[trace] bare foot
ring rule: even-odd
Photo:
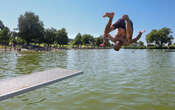
[[[139,31],[140,34],[142,34],[147,31],[144,30]]]
[[[113,18],[115,13],[113,12],[108,12],[106,13],[105,13],[103,17],[106,17]]]

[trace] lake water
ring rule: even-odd
[[[33,72],[46,70],[52,68],[60,67],[69,69],[80,70],[84,72],[84,74],[74,77],[34,91],[0,102],[0,110],[175,110],[175,52],[165,52],[165,50],[123,50],[116,52],[111,49],[106,50],[63,50],[56,52],[23,52],[18,54],[17,56],[15,52],[0,52],[0,80],[5,78],[14,77],[26,74],[29,74]]]

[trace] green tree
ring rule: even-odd
[[[0,28],[1,30],[5,27],[2,21],[0,19]]]
[[[89,44],[93,44],[94,43],[94,39],[92,35],[88,34],[84,34],[82,37],[82,43],[85,45]]]
[[[82,46],[82,39],[81,41],[82,37],[80,33],[78,33],[73,41],[73,45],[78,45],[80,47],[81,44]]]
[[[43,22],[39,20],[39,16],[36,15],[32,12],[25,12],[25,14],[24,15],[20,15],[19,19],[18,20],[18,25],[19,33],[20,37],[26,41],[28,45],[31,42],[36,42],[40,41],[40,40],[43,35],[44,30],[43,23]]]
[[[22,38],[17,35],[15,37],[12,32],[11,34],[10,41],[12,44],[13,42],[13,46],[20,45],[24,45],[22,44],[26,43]]]
[[[152,30],[149,34],[146,35],[146,40],[148,44],[150,43],[154,43],[156,46],[161,47],[166,44],[169,43],[171,43],[173,39],[173,36],[170,34],[172,33],[170,28],[167,28],[165,27],[159,30],[155,30],[157,29]]]
[[[60,45],[62,47],[64,45],[68,44],[69,39],[65,28],[63,28],[59,30],[56,32],[56,43]]]
[[[4,45],[7,45],[9,43],[10,37],[10,31],[8,27],[4,27],[0,32],[0,43]]]
[[[108,39],[106,39],[106,45],[104,46],[110,47],[111,45],[110,40]]]
[[[25,42],[21,37],[17,36],[16,39],[16,43],[20,45],[23,45]]]
[[[14,31],[12,32],[11,33],[10,42],[14,43],[12,44],[14,45],[18,44],[17,43],[16,39],[18,35],[18,33]]]
[[[101,36],[96,38],[95,39],[95,45],[99,47],[99,45],[103,43],[103,36]]]
[[[144,42],[143,41],[139,41],[138,44],[140,46],[144,46]]]
[[[43,42],[45,43],[49,46],[51,45],[49,44],[54,44],[54,42],[56,38],[56,29],[52,28],[50,29],[45,29]]]

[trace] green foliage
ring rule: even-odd
[[[39,44],[43,43],[43,45],[46,44],[49,46],[57,46],[53,44],[59,44],[60,46],[64,46],[68,47],[71,46],[70,44],[76,45],[80,47],[82,44],[82,47],[87,48],[95,48],[95,46],[99,46],[103,41],[103,36],[100,36],[96,38],[89,34],[80,35],[82,34],[78,33],[75,38],[76,39],[69,39],[65,28],[63,28],[59,30],[57,30],[53,28],[44,29],[44,27],[43,22],[39,20],[39,16],[38,16],[31,12],[25,12],[25,14],[20,16],[18,19],[18,28],[19,32],[10,32],[9,28],[5,26],[4,25],[2,21],[0,19],[0,43],[5,45],[12,42],[15,44],[22,44],[27,43],[27,44],[31,43],[34,44],[39,43]],[[148,48],[155,49],[170,48],[175,48],[175,47],[172,43],[173,37],[171,34],[172,33],[170,28],[165,27],[159,30],[154,29],[146,36],[146,40],[148,44]],[[127,46],[122,47],[124,48],[141,49],[145,49],[144,42],[140,41],[138,42]],[[107,38],[107,45],[105,46],[111,46],[110,42]],[[168,44],[168,47],[166,47],[166,44]]]
[[[175,49],[175,43],[174,45],[170,45],[169,48],[170,49]]]
[[[35,42],[40,41],[44,31],[43,22],[39,20],[39,16],[38,16],[31,12],[25,12],[25,14],[24,15],[20,15],[19,19],[18,20],[18,25],[19,33],[20,37],[26,41],[28,45],[31,42]]]
[[[144,42],[140,41],[139,42],[133,43],[128,46],[123,46],[123,48],[128,49],[146,49],[146,46],[144,46]]]
[[[16,37],[15,40],[16,44],[17,44],[21,45],[25,43],[25,41],[20,37]]]
[[[9,42],[10,38],[10,31],[8,27],[4,27],[0,32],[0,43],[2,44],[6,44],[6,46]]]
[[[82,39],[81,41],[82,37],[80,33],[78,33],[73,41],[73,45],[82,45]]]
[[[99,47],[99,45],[103,43],[103,36],[98,36],[100,37],[95,38],[95,45]]]
[[[69,39],[65,28],[61,28],[63,29],[57,31],[56,34],[56,39],[55,39],[57,44],[61,45],[59,46],[64,46],[62,45],[68,44]]]
[[[168,47],[166,46],[158,47],[154,45],[155,46],[147,46],[147,49],[168,49]]]
[[[150,43],[154,43],[155,45],[159,47],[163,47],[164,45],[168,43],[168,44],[172,44],[171,43],[173,39],[173,36],[169,34],[171,34],[172,33],[170,28],[167,28],[165,27],[159,30],[155,30],[155,29],[147,35],[146,36],[146,40],[148,44]]]
[[[21,45],[25,43],[25,41],[20,37],[19,37],[17,32],[11,32],[10,41],[12,43],[16,45],[17,43],[17,45],[20,44]]]
[[[134,46],[130,45],[132,46],[123,46],[124,49],[146,49],[146,46]]]
[[[1,28],[0,33],[0,43],[3,44],[7,45],[8,44],[10,40],[10,36],[11,34],[9,28],[4,26],[3,22],[0,20],[0,30]]]
[[[56,38],[56,31],[57,33],[56,29],[52,28],[50,29],[45,29],[43,41],[45,43],[49,46],[49,44],[53,44]]]
[[[85,45],[90,44],[94,44],[94,39],[92,35],[88,34],[84,34],[82,37],[82,43]]]
[[[2,21],[0,19],[0,28],[1,30],[5,27]]]
[[[17,44],[16,39],[16,38],[18,35],[18,33],[16,32],[11,32],[10,42],[14,43],[12,44]]]
[[[144,46],[144,42],[143,41],[139,41],[138,44],[140,46]]]

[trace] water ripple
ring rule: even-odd
[[[175,65],[175,54],[159,50],[133,50],[122,50],[118,52],[114,52],[114,50],[62,50],[57,52],[26,52],[18,53],[22,56],[15,56],[14,52],[0,53],[0,77],[1,79],[25,74],[29,74],[36,71],[40,71],[58,67],[71,69],[80,70],[84,72],[84,74],[70,79],[65,80],[55,84],[15,97],[0,103],[0,110],[8,110],[12,109],[27,110],[70,110],[125,110],[173,110],[175,107],[175,73],[174,69]]]

